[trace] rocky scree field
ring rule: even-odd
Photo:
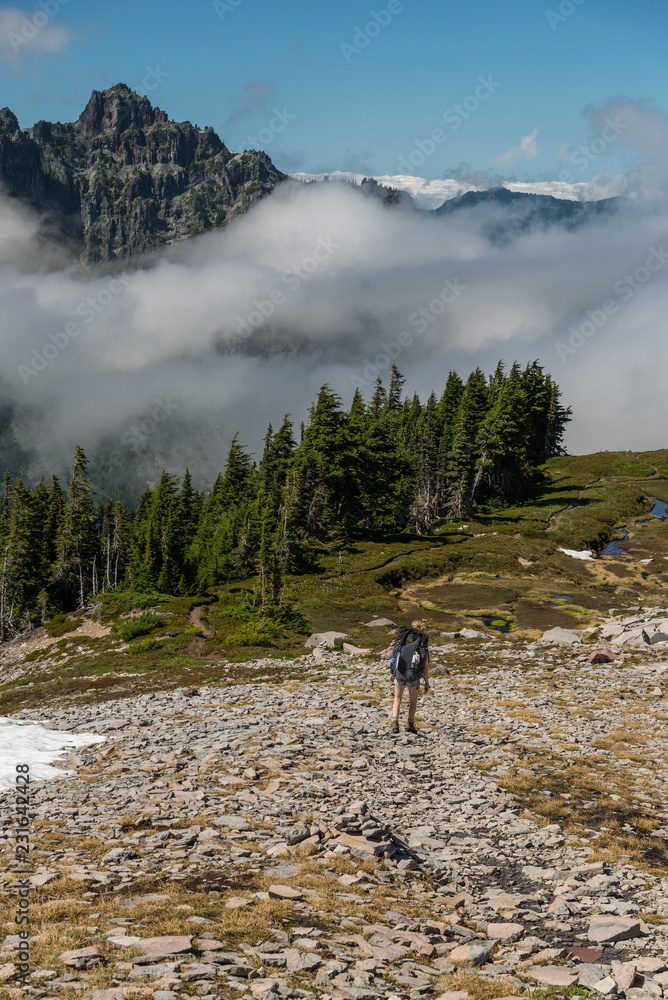
[[[119,594],[2,647],[2,710],[13,722],[33,720],[52,730],[101,734],[105,741],[64,755],[61,763],[74,773],[32,785],[31,926],[32,975],[27,990],[16,982],[12,884],[17,880],[11,797],[2,792],[0,997],[32,996],[105,1000],[147,996],[374,998],[440,997],[482,1000],[505,996],[661,997],[668,986],[668,789],[666,762],[668,602],[665,595],[666,528],[653,501],[668,496],[665,454],[651,456],[594,456],[550,462],[542,489],[520,507],[485,509],[465,523],[443,524],[432,537],[357,541],[343,552],[324,553],[319,573],[289,583],[297,607],[312,630],[337,629],[369,655],[303,645],[307,636],[285,629],[261,647],[229,644],[240,628],[233,588],[195,599]],[[418,735],[389,733],[390,683],[380,652],[392,639],[392,626],[363,624],[379,617],[403,622],[417,612],[429,620],[433,692],[418,703]],[[621,525],[628,535],[622,553],[583,561],[560,551],[607,544]]]

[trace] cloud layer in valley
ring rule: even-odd
[[[489,371],[499,359],[540,360],[561,385],[575,416],[566,442],[572,452],[665,446],[666,395],[662,385],[668,354],[663,325],[668,306],[668,219],[655,200],[625,199],[619,211],[569,233],[558,227],[518,235],[504,247],[491,247],[484,234],[502,209],[487,205],[436,220],[407,205],[388,207],[346,184],[287,184],[223,231],[201,236],[144,263],[142,268],[107,274],[54,265],[53,248],[38,239],[38,221],[14,202],[0,199],[0,311],[4,401],[14,407],[14,432],[20,445],[36,447],[45,472],[68,460],[77,441],[93,452],[99,441],[138,442],[141,455],[191,426],[205,427],[208,460],[220,466],[233,434],[256,449],[270,419],[276,425],[287,411],[299,422],[320,386],[327,381],[348,403],[357,384],[369,395],[376,375],[385,376],[392,359],[407,377],[407,391],[441,391],[450,367],[465,375],[478,364]]]

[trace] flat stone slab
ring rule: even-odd
[[[448,953],[447,958],[456,965],[468,963],[475,965],[481,965],[486,963],[490,956],[490,949],[484,945],[474,944],[465,944],[459,946]]]
[[[380,841],[373,841],[364,837],[345,833],[341,833],[336,842],[348,847],[359,850],[372,856],[376,856],[383,855],[393,850],[393,846],[392,842],[388,840]]]
[[[631,918],[608,915],[597,915],[591,920],[588,931],[588,940],[595,943],[610,943],[638,937],[641,933],[640,920]]]
[[[93,946],[63,952],[59,957],[60,961],[70,967],[78,969],[86,969],[103,962],[103,955],[97,948]]]
[[[629,962],[625,963],[612,960],[611,965],[612,975],[619,989],[625,991],[633,986],[634,981],[636,977],[637,967],[634,962]]]
[[[611,976],[606,976],[592,987],[603,996],[611,996],[617,993],[618,985]]]
[[[289,900],[299,900],[303,898],[304,893],[300,890],[291,886],[281,885],[271,885],[268,889],[268,894],[270,898]]]
[[[156,937],[143,939],[138,946],[145,955],[158,959],[187,953],[192,950],[192,937],[188,936],[184,936],[167,935]]]
[[[597,963],[603,955],[604,948],[590,948],[582,946],[576,946],[568,948],[568,958],[577,958],[582,963]]]
[[[637,971],[644,975],[651,974],[653,978],[657,973],[662,973],[666,968],[666,963],[664,959],[652,956],[639,957],[635,962]]]
[[[605,978],[606,974],[599,965],[593,964],[582,963],[580,968],[576,970],[578,983],[583,986],[589,989],[596,988],[597,984]]]
[[[578,630],[556,627],[545,632],[539,641],[541,644],[552,645],[565,645],[580,644],[581,640],[582,632]]]
[[[577,973],[568,968],[559,966],[548,966],[536,966],[532,967],[527,970],[532,979],[549,986],[567,987],[574,984],[577,980]]]
[[[487,937],[493,940],[498,940],[507,941],[522,934],[524,930],[524,925],[518,923],[506,922],[500,922],[496,923],[489,923],[487,926]]]
[[[136,936],[122,935],[117,935],[117,936],[106,938],[107,942],[112,944],[116,947],[120,948],[129,947],[133,947],[141,943],[141,938]]]
[[[39,887],[47,885],[60,877],[60,872],[43,872],[34,875],[29,878],[29,882],[31,886]]]
[[[384,627],[382,626],[394,627],[396,623],[389,619],[385,618],[378,618],[366,623],[366,627]]]
[[[253,981],[250,985],[250,989],[253,995],[264,997],[268,992],[276,990],[279,984],[278,980],[269,978],[262,978]],[[155,998],[156,994],[154,992],[153,997]]]
[[[319,967],[322,961],[318,955],[311,953],[304,954],[297,949],[291,948],[284,951],[288,971],[293,972],[308,971],[312,971]]]
[[[242,897],[238,897],[234,896],[236,897],[232,897],[225,902],[225,908],[234,909],[240,908],[252,905],[253,901],[249,899]]]
[[[213,826],[221,826],[242,831],[250,829],[250,826],[247,820],[242,817],[234,815],[223,815],[213,820]],[[233,783],[240,783],[240,781],[235,778]]]

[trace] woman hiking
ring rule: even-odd
[[[392,732],[399,733],[399,718],[401,702],[404,691],[408,687],[409,697],[408,722],[406,728],[407,732],[416,733],[415,718],[419,694],[420,681],[424,679],[426,694],[430,689],[428,667],[429,660],[428,645],[428,638],[425,621],[415,620],[410,627],[404,626],[399,629],[398,639],[394,647],[390,663],[395,692],[393,705]]]

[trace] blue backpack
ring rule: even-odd
[[[428,653],[428,637],[423,631],[410,627],[404,626],[399,629],[399,637],[394,646],[392,656],[390,660],[390,669],[392,678],[402,685],[411,684],[423,677],[425,664]]]

